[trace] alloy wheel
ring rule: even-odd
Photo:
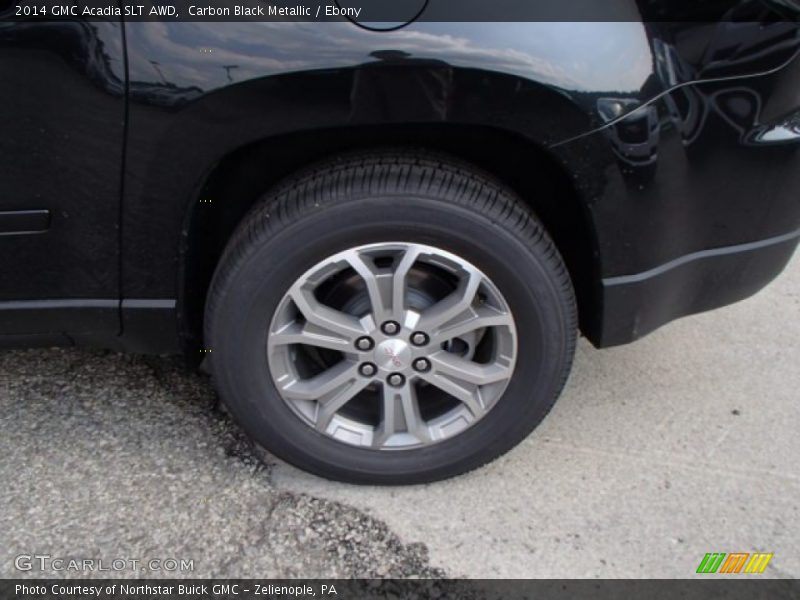
[[[409,243],[383,243],[352,248],[321,261],[302,275],[281,299],[270,324],[267,347],[269,369],[277,391],[288,407],[310,427],[343,443],[375,450],[404,450],[431,445],[453,437],[477,423],[497,404],[513,375],[517,356],[517,336],[513,316],[505,299],[489,278],[470,262],[450,252],[429,246]]]

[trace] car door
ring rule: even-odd
[[[0,22],[0,239],[0,343],[31,334],[45,334],[46,343],[119,332],[119,218],[125,118],[124,46],[121,23],[73,21],[48,22],[34,19],[23,22]]]

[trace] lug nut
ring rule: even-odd
[[[387,379],[387,381],[391,386],[396,387],[401,387],[405,381],[405,377],[401,374],[395,373],[390,375]]]
[[[417,371],[421,372],[425,372],[430,371],[431,365],[428,359],[422,358],[417,358],[413,364],[413,368]]]
[[[411,340],[412,344],[416,346],[423,346],[429,344],[429,337],[425,333],[421,332],[417,332],[411,335]]]
[[[359,371],[362,376],[367,377],[371,377],[375,375],[377,371],[377,367],[371,363],[365,363],[360,366]]]
[[[357,349],[363,351],[367,351],[371,350],[374,346],[374,341],[370,337],[361,337],[356,340],[355,345]]]
[[[400,325],[396,322],[392,321],[388,321],[383,324],[381,328],[384,334],[389,335],[396,335],[400,330]]]

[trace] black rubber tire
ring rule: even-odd
[[[236,421],[258,444],[285,461],[327,478],[357,483],[382,484],[410,484],[439,480],[475,469],[508,451],[528,435],[548,413],[566,382],[574,356],[577,316],[572,284],[560,255],[539,221],[512,191],[468,165],[439,155],[389,151],[342,157],[307,170],[265,195],[238,227],[220,261],[210,287],[205,316],[205,336],[212,375],[219,394]],[[518,334],[518,366],[502,398],[484,418],[458,436],[427,447],[402,451],[377,451],[350,446],[316,432],[290,411],[274,387],[266,361],[266,334],[276,306],[297,278],[319,261],[350,247],[389,241],[417,242],[451,251],[480,268],[500,290],[514,313]]]

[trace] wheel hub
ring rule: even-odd
[[[403,371],[411,365],[412,357],[411,347],[405,341],[398,339],[391,339],[383,342],[378,345],[374,354],[374,361],[381,369],[391,372]]]

